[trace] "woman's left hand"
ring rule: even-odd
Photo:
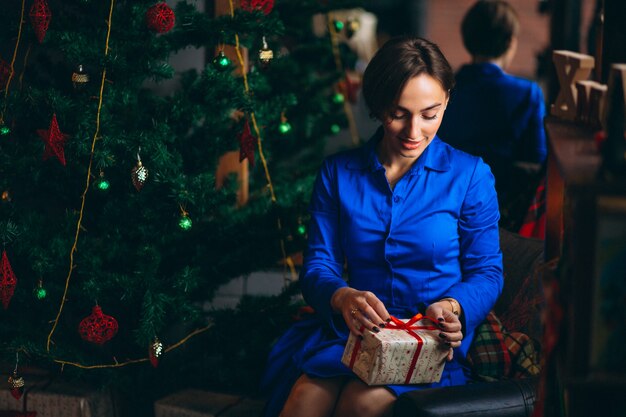
[[[426,309],[425,315],[438,320],[439,326],[441,330],[439,337],[442,343],[442,346],[449,348],[447,360],[451,361],[454,353],[452,349],[460,346],[463,338],[462,325],[458,316],[448,309],[446,307],[447,302],[440,301],[432,304]]]

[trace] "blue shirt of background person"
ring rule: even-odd
[[[452,70],[437,46],[421,38],[399,37],[385,43],[368,65],[363,78],[364,98],[372,114],[383,124],[369,142],[360,148],[342,152],[325,159],[311,195],[309,238],[300,280],[303,296],[316,312],[314,317],[295,323],[273,347],[263,382],[270,392],[266,415],[288,417],[346,415],[369,417],[389,415],[396,397],[402,392],[438,386],[460,385],[467,382],[463,360],[471,343],[475,327],[484,320],[502,290],[503,280],[498,228],[499,213],[493,177],[488,166],[479,158],[455,149],[436,137],[454,80]],[[440,348],[448,351],[448,359],[440,382],[430,384],[367,386],[340,362],[349,333],[360,336],[365,328],[377,332],[388,322],[390,314],[406,319],[420,311],[439,321]]]
[[[528,188],[531,196],[536,184],[525,184],[529,179],[519,167],[519,162],[528,162],[543,165],[547,155],[546,139],[543,124],[545,113],[544,97],[541,88],[535,82],[507,74],[505,70],[512,60],[517,49],[519,22],[516,12],[507,2],[499,0],[482,0],[475,3],[465,15],[461,28],[464,45],[472,57],[472,63],[461,67],[456,76],[456,85],[451,94],[450,102],[438,134],[446,142],[457,148],[481,157],[489,164],[496,179],[496,186],[502,208],[506,208],[511,198],[515,199]],[[523,215],[527,206],[519,208]]]

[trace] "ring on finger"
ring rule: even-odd
[[[356,318],[356,313],[360,311],[359,310],[358,308],[352,308],[350,311],[351,316],[354,318]]]

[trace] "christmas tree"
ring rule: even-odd
[[[306,237],[306,210],[314,176],[322,158],[326,138],[348,125],[341,87],[346,50],[338,47],[336,36],[344,24],[329,17],[331,10],[353,6],[359,2],[241,0],[241,9],[226,1],[227,13],[218,16],[211,1],[203,12],[190,0],[170,5],[149,0],[13,0],[4,2],[0,22],[0,235],[2,242],[2,282],[1,351],[9,373],[20,353],[20,366],[33,366],[123,386],[122,374],[135,382],[152,380],[153,394],[177,387],[182,373],[188,382],[200,381],[202,372],[215,372],[210,383],[231,387],[253,388],[271,342],[291,319],[293,288],[276,297],[245,300],[237,311],[204,312],[201,306],[219,286],[243,274],[284,264],[286,277],[293,275],[291,255],[303,249]],[[206,48],[206,66],[176,75],[168,60],[171,54],[189,47]],[[329,26],[325,36],[314,36],[310,17],[322,12]],[[220,174],[220,159],[234,153],[240,174]],[[177,87],[164,94],[153,87],[177,75]],[[220,362],[228,354],[235,355],[230,366]],[[237,356],[247,359],[237,369]]]

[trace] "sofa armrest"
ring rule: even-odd
[[[419,390],[411,391],[400,395],[394,406],[394,417],[477,417],[529,417],[533,411],[538,378],[534,377],[523,379],[473,383],[467,385]]]

